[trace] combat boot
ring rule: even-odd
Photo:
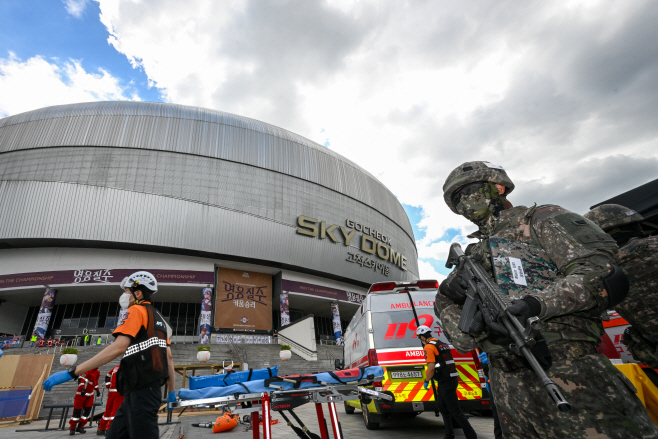
[[[105,430],[102,430],[98,429],[96,434],[99,436],[105,436]]]
[[[84,434],[86,433],[86,431],[84,427],[78,426],[75,431],[79,433]]]
[[[75,429],[70,429],[70,433],[68,434],[73,435],[75,434]]]

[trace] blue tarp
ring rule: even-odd
[[[32,390],[33,389],[27,389],[10,389],[0,390],[0,418],[7,418],[26,415]]]
[[[179,390],[178,397],[183,400],[188,400],[212,398],[233,395],[239,393],[255,393],[279,390],[273,387],[266,387],[264,384],[265,380],[261,379],[242,383],[224,387],[211,387],[194,390],[184,388]],[[365,367],[362,372],[357,375],[343,376],[339,376],[340,380],[344,382],[358,380],[371,375],[376,377],[383,376],[384,372],[380,366]],[[327,372],[311,375],[317,377],[318,385],[306,380],[298,387],[302,389],[321,386],[320,382],[336,384],[340,384],[340,381],[332,377],[330,373]],[[286,382],[276,382],[275,385],[283,387],[284,391],[293,389],[294,384]],[[343,375],[340,370],[333,374]]]
[[[243,382],[270,378],[278,375],[278,365],[270,368],[235,372],[223,374],[201,376],[197,377],[193,376],[188,377],[190,381],[189,390],[195,390],[211,387],[224,387],[232,385],[238,382]]]

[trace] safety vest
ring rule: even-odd
[[[87,342],[90,340],[90,336],[87,334],[86,336],[85,334],[84,341]]]
[[[36,342],[37,340],[37,336],[35,335],[34,334],[31,338],[31,342]]]
[[[132,306],[144,306],[147,310],[148,321],[146,325],[141,327],[139,331],[126,350],[117,375],[117,390],[124,396],[133,391],[157,381],[162,385],[168,380],[167,341],[166,324],[164,319],[156,309],[150,303],[140,303]]]
[[[101,345],[101,339],[100,336],[97,340],[97,345]]]

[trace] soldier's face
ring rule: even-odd
[[[477,223],[487,218],[490,213],[489,207],[491,203],[491,199],[486,192],[485,186],[473,193],[461,196],[459,202],[455,207],[458,212],[463,216],[475,223]]]

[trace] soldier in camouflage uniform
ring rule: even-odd
[[[622,342],[628,346],[630,352],[636,360],[640,361],[652,368],[658,368],[658,241],[657,226],[644,221],[643,217],[633,210],[617,204],[605,204],[591,210],[584,216],[595,223],[616,240],[620,248],[621,267],[629,278],[630,290],[627,298],[615,306],[615,310],[633,326],[626,329]]]
[[[477,347],[489,354],[491,386],[505,438],[658,438],[658,429],[635,394],[635,388],[609,360],[595,351],[603,331],[600,314],[623,299],[628,291],[628,283],[622,271],[614,265],[618,262],[616,243],[593,223],[574,213],[555,205],[513,207],[505,198],[515,187],[502,167],[485,162],[467,162],[452,171],[443,187],[445,201],[453,212],[464,216],[479,226],[476,236],[480,242],[467,246],[466,253],[477,257],[493,278],[488,237],[497,237],[528,243],[541,248],[560,273],[544,289],[508,291],[513,304],[509,310],[523,322],[536,315],[545,323],[542,334],[550,350],[552,365],[545,372],[560,387],[573,409],[569,412],[559,412],[535,374],[523,358],[511,354],[508,347],[512,340],[500,332],[495,322],[488,321],[484,331],[462,332],[457,328],[466,293],[453,272],[442,284],[435,300],[435,311],[441,320],[443,329],[457,351],[465,353]]]

